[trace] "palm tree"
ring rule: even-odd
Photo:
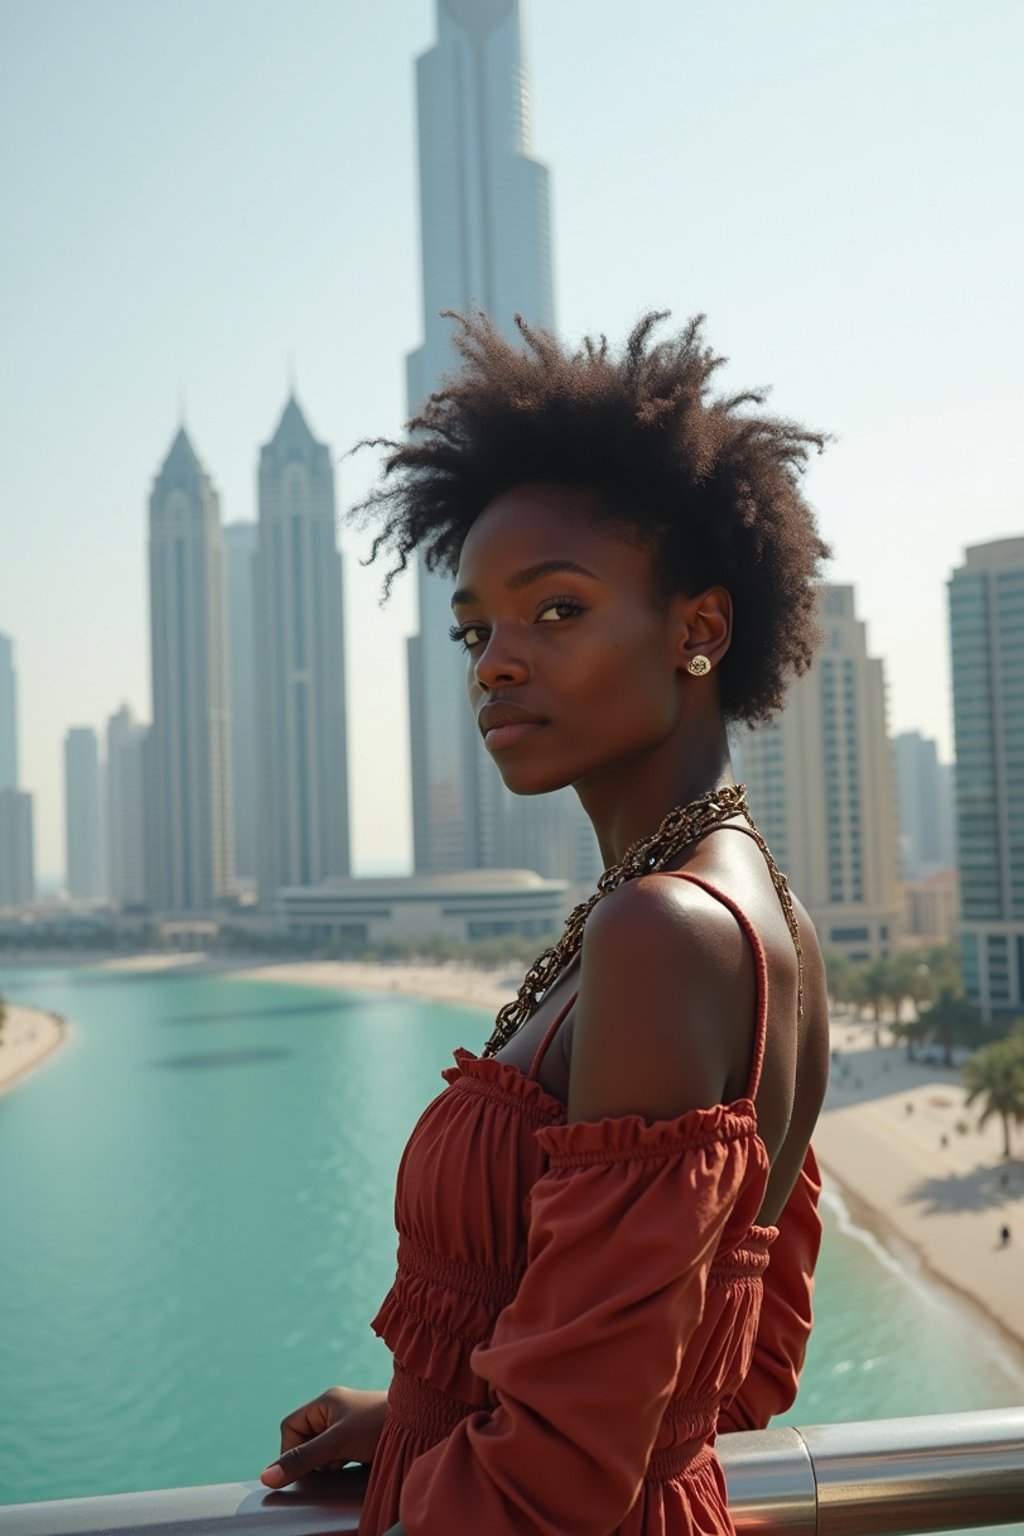
[[[983,1106],[978,1121],[979,1128],[993,1115],[998,1115],[1002,1121],[1004,1141],[1003,1158],[1010,1158],[1010,1123],[1024,1124],[1024,1027],[1019,1023],[1010,1036],[977,1052],[964,1065],[964,1081],[967,1091],[966,1103],[970,1104],[980,1097]]]
[[[930,946],[923,952],[922,960],[936,987],[948,984],[960,995],[963,991],[963,985],[959,954],[956,944],[949,942]]]
[[[890,1027],[891,1032],[895,1039],[905,1041],[907,1048],[907,1061],[912,1062],[916,1060],[914,1052],[915,1045],[922,1043],[929,1033],[929,1025],[927,1015],[915,1014],[913,1019],[905,1021],[895,1020]]]
[[[982,1026],[981,1012],[951,985],[942,984],[934,1001],[922,1015],[922,1019],[929,1027],[929,1033],[934,1035],[942,1044],[944,1055],[944,1064],[948,1067],[953,1065],[952,1052],[954,1044],[973,1044],[978,1042]]]
[[[934,997],[934,983],[929,966],[919,958],[918,954],[908,951],[901,951],[883,961],[886,968],[884,974],[890,1000],[893,1006],[895,1019],[899,1022],[904,1001],[911,1002],[917,1015],[920,1011],[920,1004]]]
[[[884,1005],[891,1000],[892,993],[891,980],[891,964],[888,958],[881,957],[864,965],[859,971],[856,978],[856,994],[857,1000],[870,1006],[876,1023],[880,1022]]]
[[[828,995],[835,1004],[845,1004],[856,1000],[856,974],[854,965],[843,954],[836,952],[827,952],[823,957],[825,966]]]

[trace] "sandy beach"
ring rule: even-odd
[[[874,1045],[874,1025],[842,1018],[833,1021],[833,1044],[839,1054],[833,1065],[831,1086],[814,1140],[822,1166],[848,1197],[854,1217],[870,1227],[904,1259],[909,1248],[926,1271],[984,1310],[1015,1341],[1024,1364],[1024,1157],[1002,1158],[1002,1125],[994,1116],[980,1132],[977,1127],[977,1104],[965,1109],[959,1067],[945,1068],[937,1062],[907,1062],[903,1046]],[[1004,1247],[999,1234],[1004,1226],[1010,1229],[1010,1243]],[[1019,1150],[1011,1130],[1011,1149]]]
[[[135,974],[161,973],[173,970],[192,969],[212,970],[220,972],[226,968],[226,963],[216,957],[211,957],[204,951],[162,951],[112,957],[97,962],[96,969]]]
[[[232,972],[232,978],[350,990],[390,991],[427,1000],[454,1004],[493,1013],[513,996],[521,983],[526,967],[507,966],[496,970],[479,968],[463,962],[382,964],[351,961],[287,962],[242,968]]]
[[[24,1079],[64,1044],[69,1032],[66,1022],[57,1016],[29,1006],[7,1001],[5,1005],[4,1021],[0,1029],[0,1095]]]

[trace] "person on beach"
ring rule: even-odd
[[[712,399],[708,386],[721,361],[703,344],[701,316],[668,341],[653,338],[660,315],[647,315],[615,357],[603,337],[570,354],[550,335],[517,322],[525,345],[512,345],[480,314],[456,318],[461,364],[389,450],[383,481],[358,511],[380,521],[372,552],[394,551],[393,576],[414,554],[455,577],[452,639],[465,653],[469,700],[486,748],[510,791],[534,796],[572,785],[593,825],[606,869],[594,894],[571,913],[561,939],[531,966],[479,1056],[462,1049],[411,1135],[397,1175],[398,1274],[372,1326],[393,1351],[394,1377],[386,1394],[336,1386],[283,1419],[280,1456],[261,1476],[277,1489],[317,1468],[370,1463],[361,1536],[550,1535],[675,1536],[733,1532],[715,1435],[764,1425],[794,1400],[811,1323],[820,1180],[809,1142],[825,1092],[829,1058],[826,982],[816,934],[755,825],[732,772],[726,725],[767,721],[814,656],[817,583],[827,553],[798,481],[817,434],[763,413],[760,392]]]

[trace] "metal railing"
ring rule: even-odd
[[[731,1514],[740,1536],[898,1536],[1024,1521],[1024,1408],[1008,1409],[728,1434],[717,1442],[726,1475]],[[151,1536],[338,1536],[357,1532],[366,1474],[361,1468],[314,1476],[297,1486],[275,1494],[256,1481],[0,1507],[0,1536],[105,1536],[129,1531]],[[461,1529],[454,1514],[453,1536]]]

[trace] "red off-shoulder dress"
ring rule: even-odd
[[[396,1187],[397,1277],[372,1326],[395,1356],[386,1420],[370,1477],[359,1536],[379,1536],[400,1518],[410,1536],[710,1536],[733,1531],[714,1437],[723,1430],[760,1427],[793,1402],[810,1328],[812,1277],[820,1239],[818,1170],[810,1151],[777,1227],[756,1225],[770,1167],[755,1112],[768,1009],[767,963],[759,934],[732,900],[695,876],[680,872],[729,906],[747,933],[758,967],[757,1025],[751,1077],[744,1098],[649,1125],[637,1114],[566,1124],[565,1107],[536,1080],[540,1059],[570,1003],[542,1041],[528,1076],[505,1062],[458,1050],[444,1090],[420,1118],[403,1155]]]

